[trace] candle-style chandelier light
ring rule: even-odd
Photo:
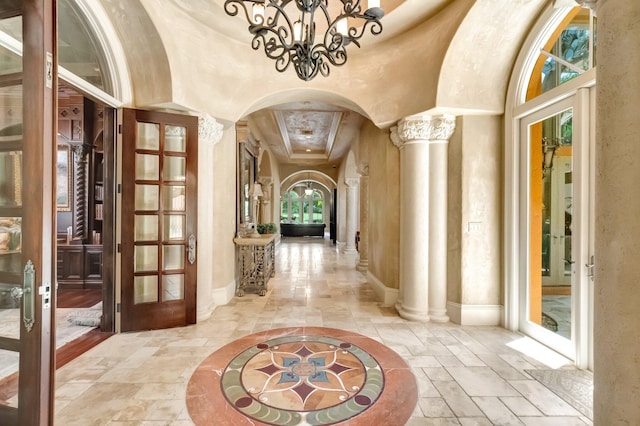
[[[311,80],[319,73],[326,77],[330,71],[330,65],[338,66],[345,65],[347,58],[346,45],[353,44],[360,47],[359,40],[368,29],[374,35],[381,34],[382,28],[380,21],[385,12],[380,7],[380,0],[368,0],[368,7],[363,13],[361,4],[363,0],[330,0],[342,3],[342,9],[337,16],[331,16],[328,9],[328,0],[226,0],[224,6],[226,13],[231,16],[236,16],[242,9],[249,24],[249,32],[253,35],[252,48],[257,51],[262,45],[267,56],[275,61],[276,71],[283,72],[292,64],[299,78],[306,81]],[[323,35],[317,37],[316,31],[325,31]]]

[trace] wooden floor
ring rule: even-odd
[[[57,308],[86,308],[91,307],[98,303],[102,300],[102,289],[58,289],[57,294]]]
[[[56,369],[57,369],[68,363],[114,334],[111,332],[102,332],[97,329],[95,329],[62,346],[56,350]],[[57,295],[57,306],[60,308],[85,308],[93,306],[101,301],[102,296],[100,289],[79,289],[77,290],[59,289]],[[12,398],[16,395],[18,388],[18,373],[15,373],[0,380],[0,406],[3,402]]]

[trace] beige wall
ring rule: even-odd
[[[400,179],[399,174],[400,158],[399,151],[391,142],[388,130],[381,130],[368,121],[361,129],[360,138],[361,143],[368,144],[369,158],[369,215],[368,252],[369,272],[377,279],[387,287],[397,289],[399,285],[399,237]]]
[[[466,116],[458,119],[456,131],[450,142],[449,151],[449,218],[448,222],[449,240],[448,279],[448,301],[462,306],[462,310],[470,306],[494,307],[496,310],[490,314],[494,321],[498,318],[498,307],[502,302],[502,292],[500,276],[501,260],[501,169],[502,120],[500,116]]]

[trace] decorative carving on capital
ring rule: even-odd
[[[365,163],[364,163],[357,165],[356,169],[359,175],[360,174],[362,176],[368,176],[369,174],[369,165]]]
[[[215,145],[215,144],[219,143],[222,138],[223,132],[223,124],[218,123],[216,119],[207,114],[199,115],[198,122],[198,132],[199,140],[208,143]]]
[[[348,188],[355,188],[357,187],[359,183],[359,179],[357,178],[347,178],[346,180],[345,178],[345,183]]]
[[[407,143],[438,141],[448,141],[452,135],[455,129],[455,116],[423,116],[409,117],[401,120],[396,127],[391,128],[391,138],[394,145],[400,148]]]

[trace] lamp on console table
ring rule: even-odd
[[[251,231],[248,236],[251,238],[260,238],[260,234],[258,233],[257,228],[259,208],[259,197],[264,196],[260,182],[255,181],[250,189],[249,194],[252,200],[252,212],[256,212],[253,216],[253,226]]]

